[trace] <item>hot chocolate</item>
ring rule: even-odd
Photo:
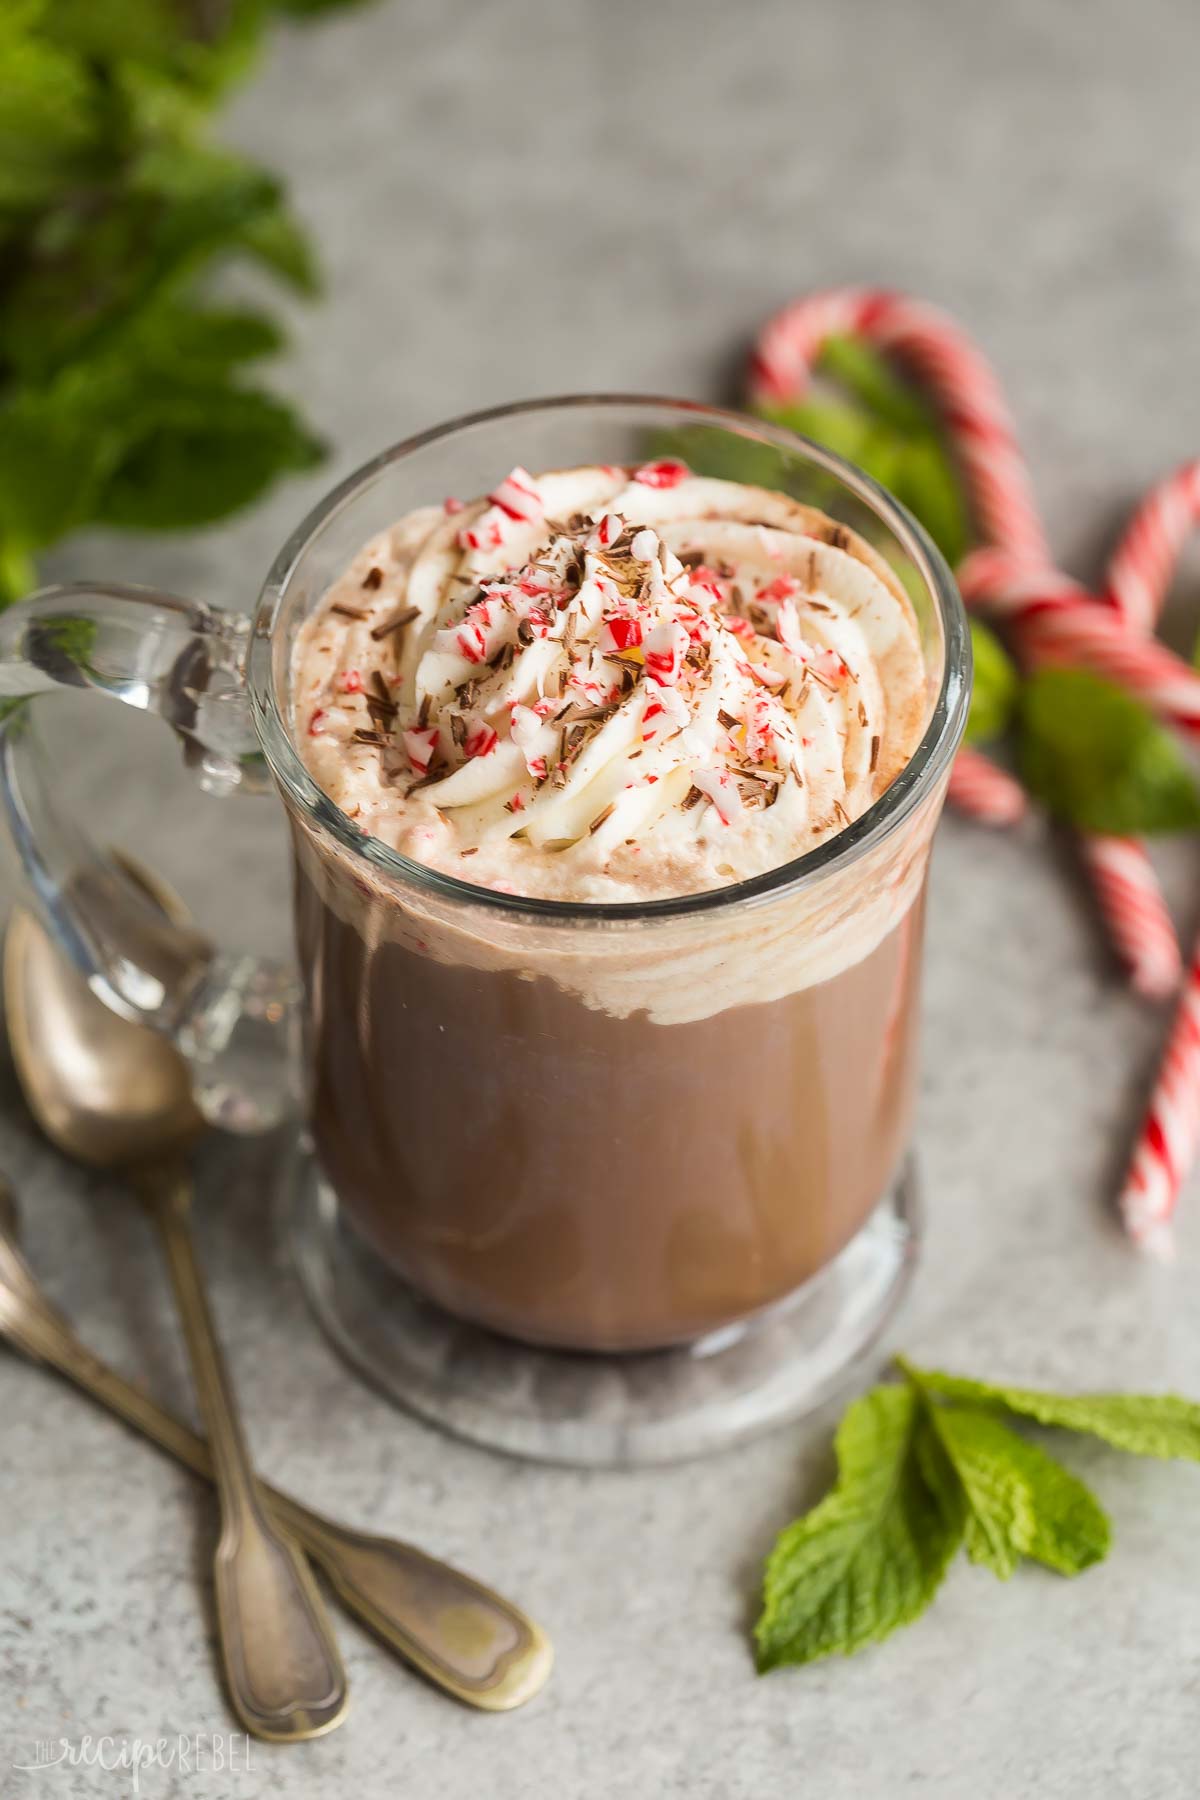
[[[486,499],[414,513],[367,545],[304,626],[292,680],[295,740],[320,787],[361,830],[430,871],[426,888],[376,881],[296,820],[299,949],[310,1000],[312,1116],[318,1154],[348,1213],[371,1243],[416,1286],[458,1314],[530,1341],[583,1349],[645,1348],[679,1341],[747,1316],[803,1284],[855,1235],[885,1191],[907,1140],[911,1110],[923,871],[941,794],[931,794],[902,830],[830,875],[756,893],[754,881],[849,828],[908,763],[927,719],[925,669],[913,610],[890,568],[845,527],[773,491],[699,478],[673,462],[507,476]],[[737,907],[672,903],[744,884]]]

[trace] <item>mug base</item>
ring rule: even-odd
[[[859,1233],[819,1275],[765,1312],[685,1346],[666,1350],[605,1355],[535,1349],[461,1321],[415,1292],[370,1249],[346,1219],[302,1136],[297,1137],[283,1187],[284,1228],[301,1284],[321,1326],[342,1356],[379,1391],[402,1407],[468,1441],[529,1460],[583,1467],[628,1467],[676,1461],[713,1452],[805,1414],[828,1399],[888,1325],[912,1278],[922,1221],[912,1158]]]

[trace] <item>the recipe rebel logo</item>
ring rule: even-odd
[[[77,1739],[63,1737],[36,1739],[30,1753],[12,1762],[13,1771],[34,1775],[84,1768],[128,1775],[133,1793],[141,1793],[142,1776],[155,1769],[176,1777],[217,1774],[238,1776],[252,1771],[251,1740],[247,1734],[234,1732],[199,1732],[147,1739],[126,1734],[84,1735]]]

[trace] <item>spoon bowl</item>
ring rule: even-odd
[[[82,974],[63,958],[36,917],[22,906],[14,910],[5,937],[3,977],[8,1027],[14,1060],[26,1101],[43,1132],[71,1158],[95,1168],[113,1168],[160,1160],[186,1150],[199,1136],[205,1124],[194,1102],[188,1066],[166,1038],[117,1016],[92,992]],[[169,886],[127,858],[119,860],[167,917],[180,922],[187,917],[183,903]]]

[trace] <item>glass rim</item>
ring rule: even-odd
[[[412,435],[378,452],[339,482],[304,515],[273,560],[255,609],[247,674],[252,710],[263,754],[285,797],[346,851],[395,883],[432,893],[455,904],[551,925],[622,924],[702,915],[766,900],[856,862],[892,834],[948,769],[965,727],[970,690],[971,648],[965,609],[950,569],[924,529],[906,508],[864,471],[804,435],[736,411],[676,397],[641,394],[582,393],[530,399],[473,411]],[[361,829],[320,789],[293,742],[276,690],[272,650],[275,623],[299,561],[324,528],[388,468],[425,447],[472,428],[506,419],[585,408],[667,410],[803,457],[837,479],[887,525],[913,562],[936,608],[944,639],[943,675],[926,727],[911,759],[878,799],[848,827],[775,868],[727,886],[667,898],[618,902],[572,901],[509,894],[469,882],[412,860]]]

